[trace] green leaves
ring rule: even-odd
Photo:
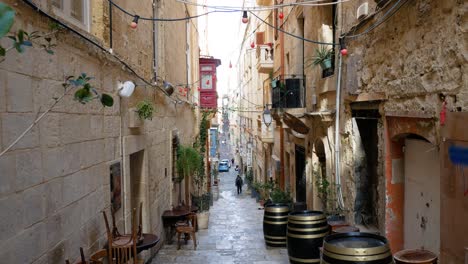
[[[114,102],[113,98],[110,95],[106,94],[102,94],[100,100],[103,105],[108,107],[112,107]]]
[[[85,104],[95,99],[99,99],[99,100],[103,106],[108,107],[113,106],[114,100],[110,95],[106,94],[100,94],[94,87],[93,89],[92,85],[88,82],[94,78],[90,77],[83,73],[75,79],[75,76],[68,76],[65,81],[62,85],[65,89],[70,88],[68,87],[73,86],[77,89],[74,94],[74,99],[82,104]]]
[[[13,9],[9,6],[3,3],[0,3],[0,38],[6,35],[10,30],[12,26],[14,21],[15,13]]]
[[[194,176],[198,176],[194,178],[197,184],[203,181],[203,175],[198,175],[198,171],[202,165],[203,156],[200,155],[196,149],[190,146],[186,146],[180,145],[177,150],[177,161],[176,163],[177,167],[177,171],[179,174],[178,180],[180,181],[184,179],[184,177],[193,175]]]
[[[144,120],[142,119],[152,120],[154,108],[153,104],[151,102],[147,100],[143,100],[138,103],[136,107],[136,111],[141,119]]]
[[[26,32],[20,29],[16,34],[17,35],[8,36],[12,41],[13,39],[13,46],[19,53],[23,53],[24,51],[24,46],[30,47],[34,46],[33,45],[30,39],[30,35]]]

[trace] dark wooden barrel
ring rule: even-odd
[[[437,255],[427,250],[419,249],[409,249],[407,250],[403,250],[396,253],[395,252],[394,259],[396,264],[436,264],[437,262]]]
[[[264,210],[264,214],[263,229],[265,242],[267,246],[276,247],[286,247],[286,233],[287,223],[289,211],[289,205],[285,204],[277,203],[270,203],[265,206]]]
[[[334,231],[332,228],[332,234],[339,233],[343,233],[358,232],[360,231],[359,228],[358,228],[354,226],[345,226],[337,228]]]
[[[323,212],[317,211],[309,211],[306,210],[302,211],[291,212],[288,217],[287,236],[287,246],[290,263],[320,263],[320,252],[319,248],[322,247],[324,237],[329,234],[330,230],[326,217]]]
[[[323,246],[323,251],[321,263],[328,264],[388,264],[393,263],[393,259],[387,239],[381,236],[369,233],[350,232],[352,233],[339,233],[328,236],[324,239]]]

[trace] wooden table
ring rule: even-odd
[[[160,239],[157,235],[145,233],[142,234],[143,238],[143,241],[138,244],[137,245],[137,252],[139,253],[142,251],[147,250],[153,247],[158,243]]]
[[[137,253],[140,253],[142,251],[147,250],[155,246],[160,240],[160,239],[157,235],[148,233],[142,233],[143,239],[138,242],[136,247]],[[106,249],[108,249],[108,242],[106,242],[103,248]],[[125,236],[131,236],[129,235],[122,235]]]
[[[162,216],[163,226],[165,229],[166,237],[168,244],[172,244],[172,238],[175,232],[175,224],[179,221],[181,221],[185,219],[191,212],[192,211],[181,209],[175,209],[171,210],[168,210],[164,211]]]

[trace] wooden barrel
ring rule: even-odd
[[[393,263],[393,259],[387,239],[381,236],[369,233],[350,232],[352,233],[339,233],[328,236],[324,239],[323,246],[323,251],[321,263],[324,264],[340,264],[344,263],[349,264],[388,264]]]
[[[287,246],[290,263],[320,263],[320,246],[322,248],[323,238],[329,234],[330,230],[326,217],[323,212],[317,211],[309,211],[306,210],[302,211],[298,211],[290,213],[288,218],[287,235]]]
[[[267,246],[276,247],[286,247],[286,232],[288,216],[290,210],[287,204],[274,203],[270,203],[264,207],[264,214],[263,229],[265,242]]]
[[[436,264],[437,262],[437,255],[427,250],[419,249],[410,249],[408,250],[403,250],[396,253],[395,252],[394,259],[396,264]]]
[[[358,228],[354,226],[344,226],[337,228],[334,230],[332,228],[332,234],[339,233],[343,233],[358,232],[360,231],[359,228]]]

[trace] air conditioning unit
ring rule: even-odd
[[[367,2],[366,2],[362,4],[358,7],[357,12],[357,19],[361,19],[365,17],[369,14],[369,6]]]

